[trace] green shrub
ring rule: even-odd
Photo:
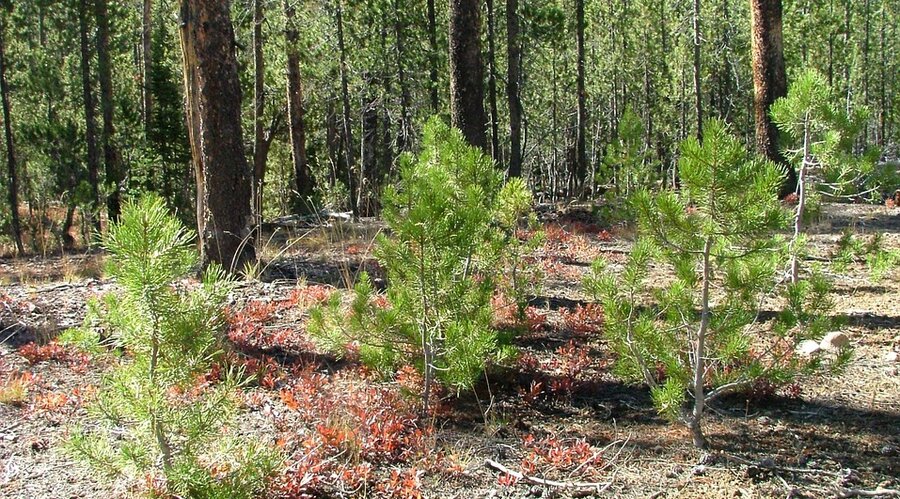
[[[423,150],[417,159],[407,155],[401,161],[399,185],[385,189],[383,215],[390,233],[377,239],[375,254],[387,272],[388,287],[385,298],[376,297],[367,275],[357,283],[345,318],[341,297],[334,297],[329,305],[313,312],[309,329],[322,347],[341,354],[349,344],[357,344],[362,361],[388,374],[402,364],[413,364],[425,374],[425,409],[432,381],[437,379],[456,389],[470,389],[482,373],[486,363],[510,356],[505,336],[492,329],[491,299],[506,268],[511,295],[523,298],[531,276],[523,266],[521,256],[529,244],[518,240],[516,231],[521,220],[531,212],[531,195],[523,181],[515,178],[504,186],[502,175],[481,151],[468,145],[459,132],[433,119],[425,129]]]
[[[758,322],[761,299],[776,288],[777,272],[786,256],[785,242],[774,233],[787,224],[788,216],[776,198],[782,175],[772,163],[750,160],[742,144],[728,132],[722,122],[712,121],[705,129],[702,145],[694,138],[683,142],[679,170],[682,187],[680,193],[664,192],[654,196],[645,191],[635,195],[634,206],[640,222],[640,238],[619,277],[613,276],[604,260],[595,261],[584,282],[585,291],[603,304],[609,341],[620,357],[615,370],[626,379],[647,383],[660,412],[673,419],[682,418],[692,431],[696,446],[707,445],[700,425],[707,403],[724,395],[751,388],[762,379],[783,384],[807,366],[793,354],[797,341],[804,338],[785,327],[775,328],[766,336]],[[810,289],[821,292],[819,281],[794,289],[795,303],[794,325],[811,319],[816,311],[801,311]],[[676,275],[673,282],[651,289],[650,267],[659,258]]]
[[[238,441],[223,432],[223,426],[230,422],[235,411],[234,395],[238,373],[227,372],[222,381],[205,387],[198,379],[209,371],[218,353],[217,334],[223,326],[223,305],[231,285],[220,268],[210,266],[199,285],[180,280],[195,270],[198,260],[191,233],[168,213],[161,198],[148,196],[139,202],[125,205],[120,223],[111,225],[104,243],[110,254],[109,272],[123,289],[121,295],[94,304],[115,342],[129,354],[121,359],[118,367],[105,377],[97,400],[89,410],[96,420],[89,431],[76,428],[67,447],[76,455],[84,458],[106,474],[134,479],[164,475],[167,493],[189,497],[253,497],[278,463],[277,455],[250,441]]]

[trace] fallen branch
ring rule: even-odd
[[[850,489],[844,488],[839,491],[837,497],[841,498],[860,497],[900,497],[900,490],[892,489],[887,489],[879,487],[879,488],[873,490],[857,489]]]
[[[601,483],[587,482],[563,482],[545,479],[529,476],[517,471],[512,470],[496,461],[487,458],[484,464],[488,467],[532,484],[559,488],[585,490],[592,490],[599,494],[611,486],[612,482]]]

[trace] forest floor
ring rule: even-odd
[[[240,432],[281,447],[288,469],[273,482],[271,495],[285,497],[722,497],[842,497],[900,490],[900,364],[887,355],[900,349],[900,279],[896,270],[874,283],[863,263],[853,264],[839,273],[824,268],[834,279],[835,313],[848,318],[845,328],[855,352],[842,373],[807,379],[775,392],[722,399],[711,408],[705,426],[712,450],[701,452],[692,447],[687,429],[659,417],[645,388],[623,384],[611,372],[612,355],[602,333],[602,311],[586,302],[579,282],[595,256],[604,255],[614,264],[626,258],[632,233],[625,227],[600,227],[581,212],[552,209],[542,213],[548,242],[537,256],[547,278],[542,292],[528,310],[528,331],[516,340],[522,355],[515,366],[493,372],[474,394],[444,397],[427,421],[418,416],[418,401],[407,394],[422,382],[414,371],[404,371],[392,382],[380,381],[351,361],[339,361],[317,353],[304,332],[309,308],[366,269],[378,277],[379,269],[371,257],[371,240],[382,229],[375,221],[278,230],[261,251],[270,261],[259,280],[240,284],[231,299],[229,337],[259,381],[241,392]],[[89,357],[56,345],[51,339],[63,329],[82,324],[87,300],[118,289],[100,272],[102,255],[88,255],[0,261],[0,496],[13,498],[131,496],[141,483],[104,480],[65,454],[62,445],[73,424],[90,424],[84,405],[95,394],[103,373],[118,361],[114,356]],[[844,228],[851,226],[864,233],[883,233],[887,247],[900,248],[900,210],[868,205],[827,205],[810,241],[815,255],[827,258]],[[520,479],[499,470],[499,466],[528,475]]]

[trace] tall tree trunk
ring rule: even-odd
[[[507,32],[507,79],[506,86],[509,110],[510,130],[510,150],[509,177],[519,177],[522,173],[522,147],[521,143],[522,127],[522,106],[519,85],[521,74],[521,49],[519,37],[519,27],[518,0],[507,0],[506,12]]]
[[[11,228],[17,251],[19,255],[25,254],[21,234],[21,226],[19,214],[18,185],[18,175],[13,133],[11,121],[10,91],[7,83],[6,72],[7,67],[5,37],[6,23],[4,18],[0,22],[0,88],[3,116],[8,168],[8,200],[11,213]]]
[[[300,69],[300,54],[297,46],[299,35],[295,20],[295,9],[290,0],[284,0],[283,5],[286,24],[285,34],[286,38],[287,66],[287,96],[289,119],[289,131],[291,144],[292,160],[298,200],[297,207],[304,211],[312,209],[312,198],[315,186],[306,155],[306,133],[304,121],[305,112],[303,98],[303,90]]]
[[[584,32],[585,28],[584,9],[584,0],[575,0],[576,18],[577,70],[576,82],[577,100],[577,120],[575,144],[574,171],[576,193],[582,198],[585,194],[585,183],[587,171],[586,146],[586,126],[587,118],[585,80],[585,49]]]
[[[788,173],[780,193],[783,197],[795,191],[797,187],[796,171],[785,161],[778,144],[778,131],[769,114],[770,107],[777,99],[787,95],[787,83],[783,51],[782,16],[782,0],[751,0],[751,38],[753,77],[755,94],[754,103],[757,151],[760,155],[784,167]]]
[[[701,9],[700,0],[693,0],[693,75],[695,98],[695,103],[696,135],[698,140],[702,142],[702,132],[703,116],[702,112],[701,73]]]
[[[883,149],[885,144],[886,120],[887,109],[886,108],[886,75],[888,62],[887,61],[886,34],[886,14],[887,8],[883,5],[880,14],[880,72],[879,91],[878,132],[877,146]]]
[[[92,76],[90,67],[91,53],[88,34],[89,29],[88,20],[88,0],[80,0],[79,7],[79,21],[82,88],[86,128],[86,134],[85,138],[87,150],[88,179],[91,190],[90,216],[92,217],[93,228],[99,235],[100,231],[100,207],[101,203],[99,185],[99,153],[97,145],[97,136],[96,113],[93,91]]]
[[[343,112],[343,124],[344,148],[346,159],[346,171],[342,173],[346,177],[350,198],[350,205],[354,220],[359,217],[359,211],[357,203],[358,193],[357,176],[354,171],[354,161],[350,102],[349,93],[348,70],[346,58],[346,47],[344,37],[342,9],[342,0],[338,0],[335,11],[340,59],[340,77]]]
[[[484,74],[481,50],[481,23],[480,18],[481,12],[479,0],[450,0],[450,28],[449,32],[451,91],[451,118],[453,126],[462,131],[463,135],[469,143],[487,152],[486,124],[487,119],[484,107]]]
[[[870,33],[871,29],[870,14],[870,0],[864,0],[864,29],[863,50],[862,81],[863,89],[863,102],[865,106],[869,106],[870,102],[869,81],[870,61]],[[867,144],[869,135],[869,121],[863,127],[861,140],[862,144]]]
[[[152,76],[153,67],[152,46],[152,30],[153,26],[152,9],[152,0],[143,0],[141,41],[142,53],[142,108],[145,130],[145,134],[149,134],[152,124],[153,107]]]
[[[378,109],[378,99],[371,95],[364,93],[362,114],[361,155],[360,153],[362,173],[360,180],[360,191],[358,205],[363,216],[373,216],[377,210],[375,203],[377,198],[377,175],[378,171],[377,164],[377,150],[379,141],[378,126],[379,122]],[[372,89],[375,85],[375,81],[365,87]]]
[[[494,161],[499,165],[502,161],[499,143],[499,121],[497,101],[497,89],[495,59],[496,56],[494,0],[486,0],[488,26],[488,97],[490,112],[491,144],[491,155]]]
[[[94,0],[97,32],[98,73],[100,88],[100,98],[103,124],[102,125],[101,140],[103,151],[107,190],[107,213],[110,221],[118,221],[121,213],[121,195],[125,178],[118,150],[114,142],[114,111],[112,73],[109,44],[110,30],[107,0]]]
[[[412,137],[411,126],[410,109],[412,105],[409,87],[406,76],[404,48],[406,44],[405,37],[405,27],[402,17],[406,9],[401,3],[402,0],[394,0],[394,23],[395,39],[397,58],[397,69],[398,83],[400,87],[401,107],[401,120],[399,134],[397,140],[398,147],[400,151],[406,151],[409,147]]]
[[[429,57],[430,97],[432,113],[438,113],[440,109],[439,96],[438,97],[439,80],[438,73],[439,55],[437,41],[437,32],[436,21],[435,0],[427,0],[428,35],[429,41]]]
[[[254,71],[254,117],[253,180],[252,198],[253,202],[253,212],[257,226],[261,227],[263,212],[263,193],[268,151],[268,143],[266,139],[264,122],[265,102],[265,62],[263,54],[263,45],[262,28],[264,20],[263,2],[259,0],[253,0],[253,49]]]
[[[202,262],[204,266],[214,262],[233,272],[242,269],[244,264],[256,259],[252,230],[253,221],[251,205],[252,173],[246,158],[242,139],[241,116],[241,95],[235,51],[235,38],[230,16],[230,2],[219,0],[180,0],[180,24],[189,129],[197,182],[197,210]]]

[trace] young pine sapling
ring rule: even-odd
[[[707,446],[701,423],[708,402],[750,386],[761,376],[780,376],[793,350],[777,337],[762,352],[753,349],[746,329],[756,321],[761,297],[774,286],[774,277],[783,244],[773,233],[788,220],[776,197],[782,175],[773,164],[749,159],[743,145],[728,132],[724,124],[714,120],[705,127],[702,145],[693,137],[682,144],[679,166],[681,192],[663,192],[653,196],[647,191],[639,192],[632,201],[640,223],[641,236],[619,279],[612,276],[603,260],[596,261],[585,281],[586,291],[604,304],[608,336],[621,358],[616,369],[628,378],[642,381],[651,387],[654,401],[662,413],[674,419],[680,416],[690,428],[696,446]],[[674,269],[676,280],[655,293],[659,306],[645,306],[640,302],[647,297],[648,267],[659,256]]]
[[[488,362],[508,357],[511,351],[503,334],[493,329],[491,301],[507,263],[515,267],[508,275],[513,296],[524,291],[521,252],[525,248],[515,235],[519,222],[531,212],[532,197],[521,179],[513,179],[504,185],[502,175],[488,156],[467,144],[460,133],[435,119],[425,129],[423,150],[419,157],[405,156],[401,161],[399,185],[385,189],[383,215],[391,236],[379,236],[374,253],[386,271],[388,286],[385,297],[376,296],[368,276],[363,275],[355,288],[347,314],[337,294],[325,308],[313,310],[309,330],[323,348],[340,355],[351,345],[357,346],[361,360],[386,374],[407,363],[415,366],[424,374],[424,407],[427,412],[433,383],[438,380],[456,389],[471,389]]]
[[[230,285],[221,269],[211,265],[198,285],[179,281],[195,271],[199,259],[192,241],[195,236],[167,211],[163,199],[150,195],[139,202],[125,204],[120,223],[112,223],[103,243],[110,254],[108,272],[123,289],[120,295],[96,304],[115,343],[127,353],[104,379],[97,401],[89,409],[97,421],[88,432],[76,428],[69,443],[70,452],[85,459],[106,474],[134,479],[164,477],[166,494],[185,497],[255,497],[279,462],[276,454],[263,447],[222,432],[234,413],[234,393],[238,377],[235,372],[226,372],[222,381],[200,382],[210,370],[219,350],[217,336],[224,324],[224,304]]]

